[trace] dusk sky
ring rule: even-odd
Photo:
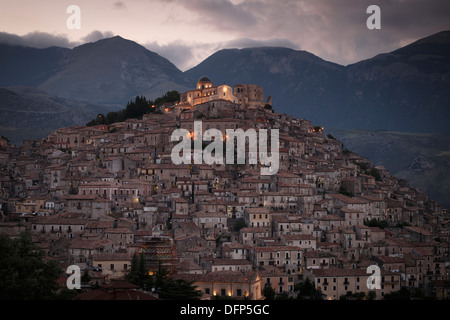
[[[136,42],[172,61],[183,71],[194,66],[219,49],[261,46],[281,46],[308,51],[326,60],[345,65],[372,57],[377,54],[391,51],[421,38],[443,30],[450,30],[450,0],[246,0],[136,0],[128,1],[106,0],[51,0],[20,0],[10,1],[0,0],[0,41],[43,48],[54,45],[71,48],[78,45],[117,35]],[[381,29],[369,30],[365,24],[370,15],[366,12],[368,5],[378,5],[381,11]],[[65,23],[70,16],[66,11],[71,4],[80,7],[80,29],[69,29]]]

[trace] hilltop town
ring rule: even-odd
[[[93,280],[106,284],[125,277],[135,254],[144,254],[149,272],[156,272],[162,264],[175,278],[193,281],[205,299],[224,296],[240,299],[263,299],[263,289],[268,283],[278,295],[297,296],[296,285],[308,278],[326,299],[338,299],[349,292],[369,295],[367,266],[376,265],[381,269],[381,288],[373,290],[376,300],[406,287],[440,299],[448,297],[449,247],[450,215],[425,194],[409,186],[407,182],[390,175],[386,169],[344,148],[342,143],[310,121],[275,112],[270,97],[265,100],[262,86],[246,84],[215,85],[206,77],[202,77],[193,90],[181,94],[180,101],[162,106],[157,112],[150,112],[141,119],[131,119],[113,124],[62,128],[39,140],[25,140],[22,146],[12,146],[4,139],[0,139],[0,233],[16,238],[22,232],[30,232],[35,243],[45,251],[47,258],[59,261],[63,269],[74,264],[89,272]],[[203,130],[214,128],[224,132],[228,129],[279,129],[279,169],[275,175],[260,175],[260,164],[173,164],[170,151],[178,143],[171,141],[172,131],[181,128],[193,132],[194,121],[202,121]]]

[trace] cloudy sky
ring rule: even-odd
[[[421,38],[443,30],[450,30],[450,0],[215,0],[97,0],[93,1],[83,0],[0,0],[0,42],[4,42],[39,47],[57,46],[70,47],[116,35],[132,40],[169,59],[183,71],[194,66],[216,51],[223,48],[239,48],[264,45],[289,47],[295,49],[308,51],[326,60],[345,65],[372,57],[379,53],[391,51]],[[369,30],[365,24],[370,15],[366,11],[369,5],[378,5],[381,12],[381,29]],[[66,10],[71,4],[80,7],[80,29],[69,29],[66,21],[72,17]]]

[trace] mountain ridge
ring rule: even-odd
[[[450,93],[450,31],[442,31],[411,43],[401,48],[346,66],[327,61],[307,51],[283,47],[269,46],[219,50],[191,69],[183,72],[167,59],[130,40],[117,36],[81,45],[72,49],[53,47],[42,49],[19,46],[0,44],[0,87],[21,86],[34,87],[69,101],[121,107],[138,95],[154,98],[172,90],[183,92],[192,89],[200,76],[208,75],[215,84],[229,84],[246,83],[257,84],[263,87],[265,96],[272,96],[275,111],[306,119],[327,128],[407,131],[420,132],[448,132]]]

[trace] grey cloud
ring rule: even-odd
[[[33,47],[38,48],[45,48],[53,46],[66,47],[73,47],[75,44],[71,43],[65,35],[55,35],[43,32],[35,31],[22,36],[17,35],[4,32],[0,32],[0,42],[9,44],[13,45],[17,45]]]
[[[174,41],[165,45],[161,45],[156,42],[150,42],[142,45],[146,48],[151,51],[155,52],[164,57],[176,65],[180,70],[184,71],[192,67],[206,58],[213,53],[218,50],[219,46],[218,44],[204,43],[187,43],[180,40],[178,41]]]
[[[295,49],[300,49],[299,45],[294,43],[287,39],[282,39],[278,38],[258,40],[249,38],[239,38],[224,43],[222,46],[224,48],[238,48],[259,47],[270,46],[285,47]]]
[[[343,64],[353,63],[373,56],[379,53],[395,50],[407,42],[444,30],[450,29],[450,0],[376,0],[341,0],[337,1],[323,0],[243,0],[236,4],[229,1],[195,0],[188,1],[180,0],[165,0],[169,2],[181,6],[192,16],[199,16],[196,23],[207,28],[220,31],[228,37],[235,37],[236,46],[249,44],[253,46],[252,42],[243,39],[259,39],[263,43],[272,39],[288,39],[287,47],[295,45],[313,53],[324,59]],[[369,16],[366,12],[367,6],[377,4],[381,9],[381,30],[367,30],[366,21]],[[254,46],[259,43],[255,40]]]
[[[81,38],[81,42],[85,43],[94,42],[107,38],[113,37],[114,35],[115,34],[110,31],[102,32],[98,30],[95,30],[93,31],[87,35],[85,37]]]
[[[31,47],[38,48],[45,48],[53,46],[68,48],[73,48],[87,42],[94,42],[106,38],[112,37],[115,35],[109,31],[103,32],[96,30],[90,33],[81,39],[81,41],[70,41],[66,35],[56,35],[48,33],[36,31],[29,33],[25,35],[21,36],[14,34],[4,32],[0,32],[0,43],[6,43],[12,45],[18,45]]]
[[[243,48],[269,46],[278,46],[287,47],[295,49],[299,49],[299,46],[292,42],[286,39],[273,39],[259,40],[247,38],[240,38],[229,41],[210,43],[189,43],[179,40],[165,45],[161,45],[156,42],[151,42],[144,44],[144,47],[151,51],[155,52],[169,60],[177,66],[180,70],[184,71],[198,64],[211,55],[219,50],[229,48]]]
[[[192,0],[188,1],[182,0],[162,0],[163,2],[170,3],[175,3],[180,6],[189,11],[194,15],[198,15],[197,23],[212,29],[224,31],[231,31],[244,30],[253,26],[258,23],[257,19],[252,12],[247,10],[245,4],[234,4],[228,0],[222,0],[218,1],[212,0]]]

